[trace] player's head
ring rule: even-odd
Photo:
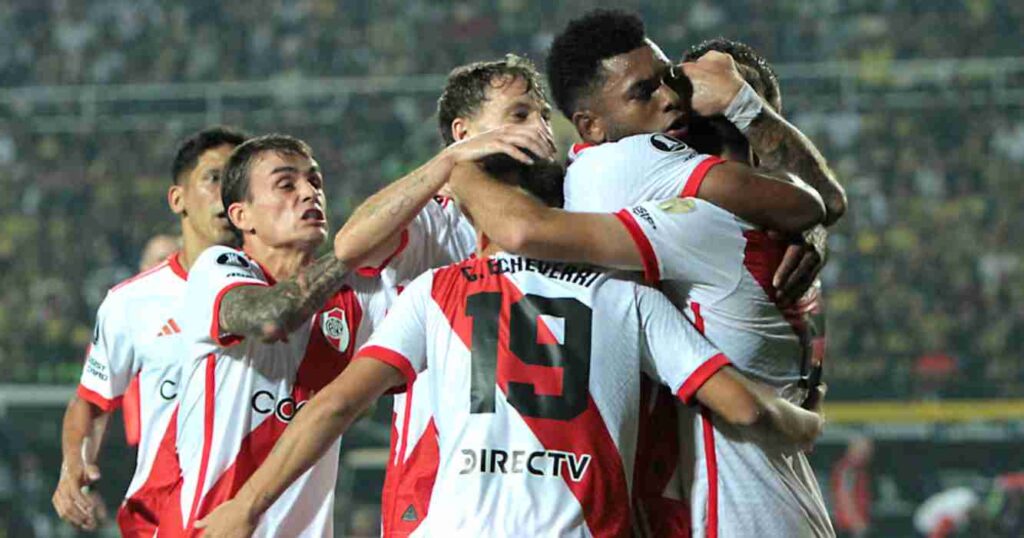
[[[168,256],[181,248],[181,242],[179,237],[162,234],[158,234],[149,239],[143,249],[139,264],[139,271],[145,271],[164,261]]]
[[[554,40],[547,58],[548,77],[554,99],[560,110],[571,120],[580,136],[587,142],[597,143],[616,140],[631,135],[654,132],[672,132],[685,126],[686,119],[684,101],[676,91],[668,85],[672,71],[668,58],[645,34],[644,24],[638,16],[623,11],[595,10],[571,22]]]
[[[682,59],[687,62],[695,61],[711,50],[731,54],[740,73],[748,84],[777,112],[782,114],[782,104],[779,82],[774,70],[764,57],[747,44],[720,37],[704,41],[690,48]],[[723,117],[705,118],[693,115],[685,139],[687,143],[702,153],[721,154],[726,147],[736,154],[747,153],[748,144],[745,136],[730,122]]]
[[[550,107],[545,96],[540,74],[529,60],[509,53],[503,60],[472,63],[455,68],[449,75],[443,92],[438,101],[437,109],[440,135],[447,146],[466,138],[508,124],[535,122],[549,125]]]
[[[712,50],[729,54],[733,57],[742,76],[778,113],[782,113],[781,93],[777,75],[772,67],[763,56],[747,44],[721,37],[704,41],[691,47],[683,57],[684,62],[695,61]]]
[[[191,135],[180,144],[172,165],[172,184],[168,192],[168,202],[173,212],[181,216],[183,232],[187,237],[195,237],[208,244],[226,244],[232,240],[233,236],[221,202],[220,183],[222,169],[232,151],[249,137],[246,133],[230,127],[218,126],[201,130]]]
[[[291,248],[311,252],[322,243],[327,234],[326,205],[322,174],[310,148],[305,142],[287,135],[271,134],[251,139],[237,147],[230,156],[224,168],[221,194],[229,219],[243,245],[258,244],[268,248]]]
[[[540,160],[531,165],[527,165],[504,154],[493,154],[481,160],[482,169],[500,182],[522,189],[537,198],[550,207],[562,208],[564,204],[564,168],[554,161]]]

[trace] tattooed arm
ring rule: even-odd
[[[794,126],[783,118],[770,107],[764,106],[760,114],[751,122],[746,135],[754,151],[759,158],[761,166],[789,171],[804,180],[821,195],[826,208],[825,224],[829,225],[835,222],[845,213],[847,201],[845,191],[814,144]]]
[[[530,124],[518,125],[506,125],[463,140],[448,147],[422,166],[371,196],[358,207],[334,239],[335,256],[352,266],[376,265],[394,251],[398,238],[398,232],[406,226],[447,181],[452,170],[459,163],[473,161],[492,154],[503,153],[529,165],[533,161],[525,150],[543,158],[554,155],[554,146],[549,129],[545,126]]]
[[[785,120],[768,105],[764,105],[759,115],[753,118],[745,133],[754,151],[761,160],[760,166],[793,173],[807,183],[821,195],[826,208],[825,225],[834,223],[845,213],[847,200],[844,190],[813,143],[794,126]],[[712,50],[696,61],[683,63],[682,68],[692,86],[692,107],[699,114],[710,117],[722,114],[745,83],[730,55]]]
[[[218,321],[220,332],[236,335],[257,337],[266,342],[281,340],[323,306],[327,299],[341,287],[342,281],[349,271],[347,265],[332,254],[328,254],[300,270],[295,277],[279,282],[272,286],[241,286],[232,288],[221,298]]]

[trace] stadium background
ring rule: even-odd
[[[109,286],[134,272],[144,242],[156,233],[175,233],[175,223],[164,202],[173,147],[186,134],[208,124],[227,123],[256,132],[286,132],[310,141],[326,174],[331,217],[335,230],[359,201],[439,150],[434,107],[446,73],[457,64],[518,52],[541,64],[551,38],[569,19],[602,2],[515,0],[474,3],[416,0],[256,0],[244,2],[129,0],[0,0],[0,536],[72,536],[54,516],[49,501],[58,474],[61,414],[79,375],[96,307]],[[830,262],[823,275],[828,301],[828,432],[812,456],[827,496],[831,471],[852,438],[874,438],[875,452],[870,468],[872,536],[915,536],[912,513],[927,497],[951,487],[968,486],[982,497],[970,535],[995,534],[995,525],[1011,525],[1007,535],[1019,535],[1021,495],[1003,475],[1024,469],[1024,300],[1023,219],[1014,213],[1024,206],[1024,3],[1011,0],[627,1],[615,4],[640,12],[651,36],[674,58],[700,39],[722,35],[752,44],[775,64],[780,75],[786,116],[815,140],[848,190],[851,212],[832,230]],[[336,514],[340,536],[373,536],[390,407],[382,404],[373,420],[365,420],[345,441]],[[104,448],[102,493],[113,511],[135,462],[116,423]],[[572,141],[571,128],[560,118],[555,128],[563,149]]]

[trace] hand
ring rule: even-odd
[[[198,529],[204,529],[203,536],[207,538],[248,538],[253,534],[258,523],[258,518],[250,517],[250,512],[247,506],[236,497],[219,505],[214,511],[204,518],[198,521],[194,526]]]
[[[525,152],[531,152],[534,157],[541,159],[551,159],[555,156],[556,150],[551,131],[549,126],[535,123],[525,124],[505,125],[465,139],[450,146],[444,150],[453,166],[463,162],[475,161],[490,155],[503,153],[527,165],[532,165],[535,159]]]
[[[826,421],[822,405],[827,391],[827,386],[824,382],[812,388],[807,398],[804,402],[804,407],[818,415],[819,419],[817,431],[804,443],[803,450],[808,453],[812,452],[814,447],[814,443],[817,439],[823,433]]]
[[[693,62],[683,62],[680,67],[689,80],[692,87],[691,107],[697,114],[708,117],[722,114],[745,83],[731,55],[717,51],[710,51]]]
[[[804,238],[790,245],[785,252],[782,260],[773,277],[773,285],[776,290],[776,304],[781,308],[786,309],[791,307],[811,289],[818,275],[824,266],[827,254],[827,235],[823,227],[818,226],[805,233]]]
[[[79,461],[72,463],[65,461],[62,466],[60,478],[52,499],[52,503],[59,517],[77,529],[88,531],[95,531],[102,518],[103,507],[88,491],[88,486],[100,479],[99,468],[93,464],[85,464]]]

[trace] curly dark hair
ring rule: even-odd
[[[645,28],[642,20],[635,14],[624,11],[599,9],[589,12],[581,17],[571,21],[563,31],[555,37],[547,57],[547,74],[553,97],[558,108],[569,118],[577,111],[582,100],[598,87],[603,78],[601,64],[603,60],[637,49],[645,44]]]
[[[171,172],[173,184],[179,184],[183,176],[194,169],[203,153],[210,149],[226,145],[236,146],[241,144],[249,138],[249,134],[239,129],[227,126],[213,126],[194,133],[180,143],[173,160]]]
[[[511,81],[521,79],[526,82],[528,92],[541,101],[546,102],[546,98],[541,77],[535,66],[527,59],[514,54],[507,54],[503,60],[477,62],[457,67],[449,74],[446,85],[438,101],[437,107],[439,132],[446,146],[455,142],[451,129],[452,122],[457,118],[468,118],[478,113],[483,102],[487,100],[487,89],[499,87]]]
[[[480,164],[483,170],[500,182],[521,188],[539,199],[545,204],[550,207],[562,208],[564,204],[564,169],[558,163],[548,160],[538,160],[532,165],[527,165],[504,154],[494,154],[481,159]]]
[[[730,54],[740,67],[740,72],[749,84],[768,101],[777,112],[781,113],[781,94],[777,75],[772,67],[763,56],[750,46],[744,43],[722,37],[718,37],[701,42],[691,47],[684,56],[683,61],[694,61],[710,51],[717,51]]]

